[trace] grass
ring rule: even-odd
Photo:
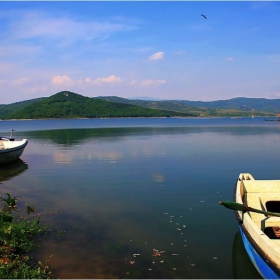
[[[12,197],[8,192],[6,197],[0,197],[0,201],[2,201],[3,207],[0,211],[0,279],[52,279],[49,263],[51,256],[47,259],[45,263],[40,262],[34,263],[28,253],[38,246],[37,241],[37,237],[41,236],[48,231],[48,226],[42,226],[38,218],[30,219],[29,214],[35,212],[34,206],[27,206],[26,208],[27,216],[22,218],[16,217],[13,215],[13,211],[20,211],[16,204],[18,197]]]

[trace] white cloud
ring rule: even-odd
[[[112,75],[105,78],[102,78],[100,77],[92,81],[92,84],[100,84],[105,83],[109,84],[116,83],[121,83],[122,81],[122,79],[121,78],[114,75]]]
[[[76,86],[91,85],[110,84],[121,83],[122,81],[123,80],[119,77],[115,75],[111,75],[107,77],[99,77],[95,79],[90,79],[88,76],[86,79],[74,80],[69,77],[70,76],[64,75],[62,76],[55,76],[53,77],[51,82],[53,85],[57,85],[62,86],[60,85],[67,86]]]
[[[159,60],[163,59],[164,53],[165,52],[159,52],[155,53],[148,58],[149,61]]]
[[[66,85],[68,86],[73,84],[73,82],[72,80],[69,76],[65,75],[63,76],[55,76],[53,77],[51,82],[52,82],[53,85]]]

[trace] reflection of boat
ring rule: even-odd
[[[235,235],[232,247],[232,266],[233,278],[236,279],[260,279],[261,277],[260,275],[255,268],[250,260],[246,251],[243,244],[242,239],[242,238],[239,231]]]
[[[247,211],[237,211],[236,214],[239,222],[242,239],[246,250],[252,262],[263,278],[273,279],[280,278],[280,217],[250,211],[250,207],[262,211],[267,211],[280,214],[280,180],[255,180],[251,174],[247,173],[241,173],[237,181],[235,193],[235,201],[246,206]]]
[[[26,170],[28,169],[28,165],[20,159],[18,159],[12,162],[1,166],[0,171],[0,182],[9,180],[10,179],[13,177],[17,176],[22,173]]]
[[[19,140],[14,140],[16,139],[12,138],[12,134],[13,130],[12,130],[10,138],[6,137],[0,137],[0,164],[8,163],[16,160],[21,156],[24,150],[24,149],[28,143],[28,141],[27,139]]]

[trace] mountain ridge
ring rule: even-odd
[[[280,99],[253,98],[239,97],[226,100],[206,101],[172,100],[151,100],[129,99],[116,96],[108,96],[88,97],[68,91],[62,91],[48,97],[45,97],[22,101],[10,104],[0,105],[0,119],[45,118],[91,118],[114,117],[126,117],[179,116],[185,117],[218,116],[249,116],[253,114],[256,116],[274,115],[280,113]]]
[[[11,104],[9,109],[3,110],[3,106],[0,107],[0,119],[38,119],[61,118],[101,118],[124,117],[163,117],[186,116],[193,116],[187,113],[181,113],[164,110],[159,110],[128,104],[113,102],[96,98],[85,97],[79,94],[68,91],[63,91],[46,98],[35,100],[31,100],[28,102],[18,104]],[[20,105],[22,106],[19,108],[14,107]]]

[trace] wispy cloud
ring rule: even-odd
[[[98,38],[104,38],[117,32],[128,31],[134,30],[138,28],[136,24],[123,22],[117,19],[105,20],[92,20],[78,19],[62,16],[50,15],[44,12],[36,11],[29,11],[16,18],[12,18],[10,24],[10,32],[13,37],[17,39],[38,39],[42,38],[53,39],[61,39],[66,40],[69,42],[77,40],[92,40]]]
[[[135,86],[148,87],[158,87],[163,85],[167,82],[164,80],[159,79],[155,80],[151,79],[147,79],[145,80],[138,81],[136,80],[132,80],[130,83],[131,86]]]
[[[121,83],[122,81],[123,80],[119,77],[115,75],[110,75],[110,76],[103,78],[100,77],[96,79],[92,80],[88,78],[86,80],[87,83],[96,84],[94,85],[99,85],[105,83],[110,84]]]
[[[51,83],[54,85],[60,85],[58,86],[62,85],[69,86],[73,85],[74,82],[73,81],[69,76],[65,75],[61,76],[54,76],[52,79]]]
[[[123,80],[119,77],[115,75],[111,75],[107,77],[99,77],[95,79],[88,78],[84,79],[75,80],[66,75],[63,75],[59,76],[59,75],[53,77],[51,83],[56,86],[69,86],[80,85],[78,86],[85,85],[93,85],[110,84],[121,83],[122,81]]]
[[[13,85],[17,86],[22,85],[28,82],[30,80],[26,77],[23,77],[16,80],[13,80],[12,82],[12,86]]]
[[[164,55],[164,52],[159,52],[155,53],[153,55],[149,56],[148,60],[151,61],[159,60],[163,59]]]

